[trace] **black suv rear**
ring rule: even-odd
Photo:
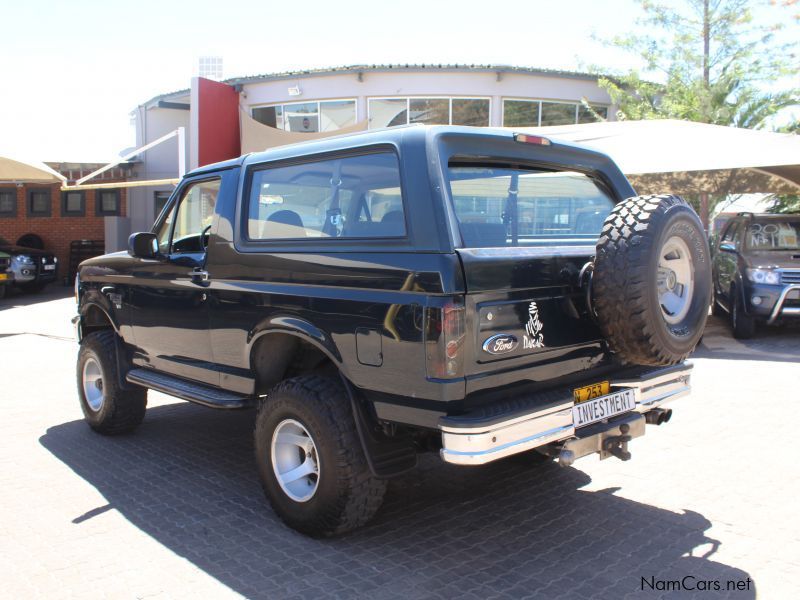
[[[689,393],[690,365],[684,362],[702,334],[710,296],[710,256],[698,217],[682,199],[672,196],[637,196],[609,157],[583,148],[507,131],[451,127],[411,127],[382,130],[289,146],[194,170],[181,182],[151,231],[131,235],[128,251],[84,261],[78,275],[79,396],[87,421],[97,432],[116,433],[134,429],[144,418],[148,388],[216,408],[258,407],[255,423],[256,464],[267,496],[278,514],[294,528],[316,535],[346,531],[365,522],[379,507],[387,478],[414,467],[418,451],[435,450],[448,463],[473,466],[529,450],[557,458],[565,466],[586,455],[630,459],[629,441],[645,434],[645,423],[662,424],[672,415],[665,403]]]
[[[714,295],[713,310],[715,314],[730,314],[734,336],[738,338],[751,338],[755,333],[757,323],[774,324],[785,318],[800,318],[800,215],[785,215],[741,213],[728,222],[715,244],[713,266]]]

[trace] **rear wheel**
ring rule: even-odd
[[[734,288],[731,293],[733,297],[731,316],[733,335],[736,339],[749,339],[754,336],[756,329],[756,325],[755,318],[746,314],[744,310],[741,294]]]
[[[593,296],[599,324],[612,350],[628,363],[648,365],[668,365],[680,363],[691,353],[702,336],[707,318],[711,291],[711,273],[707,240],[699,219],[693,209],[679,196],[637,196],[619,203],[607,218],[598,242],[593,278]]]
[[[270,393],[258,413],[255,432],[255,448],[257,465],[263,489],[274,510],[287,525],[303,533],[315,536],[328,536],[346,532],[365,524],[380,507],[387,483],[373,476],[366,461],[356,429],[348,396],[341,383],[335,379],[318,376],[301,376],[280,383]]]
[[[115,332],[108,330],[93,333],[85,337],[81,342],[77,364],[77,378],[80,403],[86,420],[92,429],[102,434],[118,434],[132,431],[141,423],[145,415],[147,399],[147,390],[137,386],[130,389],[122,389],[119,384],[117,370]]]

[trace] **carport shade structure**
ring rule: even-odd
[[[27,183],[62,183],[66,182],[66,178],[42,162],[32,161],[6,155],[0,155],[0,182]]]
[[[683,194],[800,193],[800,136],[677,120],[622,121],[532,128],[516,128],[512,130],[576,143],[599,150],[612,158],[631,182],[639,195],[660,193]]]

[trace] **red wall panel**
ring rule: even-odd
[[[240,143],[239,116],[239,95],[232,86],[202,78],[198,79],[198,166],[204,165],[237,157],[241,154]]]

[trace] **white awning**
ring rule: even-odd
[[[800,189],[800,136],[675,120],[648,120],[644,121],[622,121],[534,128],[514,128],[510,129],[582,144],[608,154],[629,178],[639,194],[670,193],[688,194],[704,192],[716,194],[733,193],[798,193]]]
[[[0,156],[0,182],[25,183],[61,183],[67,180],[65,177],[42,162],[26,160],[18,157]]]
[[[322,132],[291,132],[265,125],[254,119],[245,111],[240,109],[241,154],[264,151],[270,148],[318,139],[363,131],[367,129],[367,122],[363,121],[344,128]]]

